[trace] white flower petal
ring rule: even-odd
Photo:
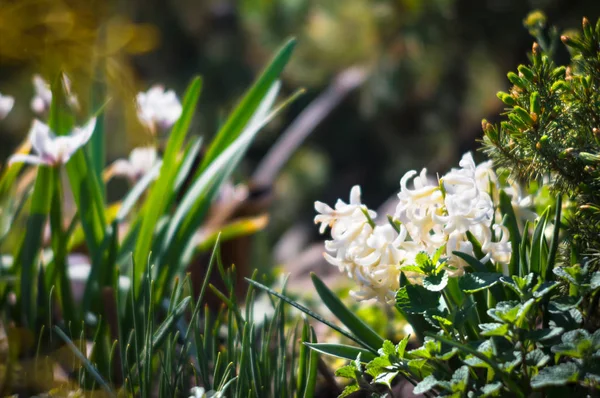
[[[51,166],[51,163],[38,156],[22,154],[15,154],[10,157],[8,161],[8,165],[11,165],[15,163],[24,163],[32,165],[47,165]]]
[[[55,137],[51,131],[48,125],[36,119],[33,122],[33,123],[29,133],[29,137],[32,147],[35,152],[41,156],[51,151],[52,145],[52,141]]]
[[[5,118],[12,109],[15,101],[13,97],[6,95],[4,95],[0,94],[0,120]]]

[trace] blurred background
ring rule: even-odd
[[[68,73],[82,104],[82,116],[102,102],[89,93],[101,91],[112,100],[107,104],[108,162],[127,155],[134,146],[160,142],[165,137],[153,136],[136,121],[133,98],[137,92],[159,82],[181,95],[193,75],[201,74],[205,83],[192,133],[210,137],[279,46],[291,35],[299,40],[296,51],[284,75],[283,90],[287,95],[303,87],[307,92],[260,134],[236,179],[250,184],[254,197],[269,196],[270,221],[266,229],[252,238],[252,268],[286,264],[287,271],[297,272],[308,264],[316,267],[323,247],[309,245],[320,240],[313,223],[315,199],[333,204],[338,197],[346,200],[352,185],[361,184],[364,203],[376,209],[397,192],[399,178],[409,169],[426,167],[435,174],[455,165],[463,152],[477,148],[482,118],[496,120],[503,106],[494,94],[509,87],[505,74],[525,61],[533,40],[527,31],[543,23],[529,12],[542,9],[550,23],[561,31],[580,26],[581,17],[598,18],[600,2],[595,0],[135,0],[0,0],[0,92],[17,97],[13,112],[0,123],[0,159],[5,160],[26,135],[33,116],[29,104],[33,95],[32,74],[46,72],[57,65]],[[275,141],[286,134],[302,144],[292,151],[272,150]],[[115,182],[108,199],[116,200],[127,186]]]

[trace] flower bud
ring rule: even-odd
[[[540,101],[539,94],[538,92],[533,92],[530,96],[530,110],[532,113],[539,114],[541,113],[541,105]]]
[[[519,65],[518,70],[520,74],[528,80],[532,82],[533,82],[535,77],[533,71],[524,65]]]
[[[551,91],[554,92],[561,90],[565,90],[568,88],[568,84],[563,80],[559,80],[554,83],[553,83],[551,87]]]
[[[508,78],[511,83],[520,88],[523,89],[525,88],[525,85],[521,78],[516,74],[513,72],[509,72],[507,75]]]
[[[586,17],[583,17],[582,21],[582,25],[585,37],[592,37],[593,35],[593,30],[591,25],[589,21]]]
[[[535,124],[535,123],[531,116],[529,112],[523,108],[518,106],[513,107],[513,112],[524,122],[529,125],[531,125]]]
[[[566,68],[563,66],[559,66],[552,71],[551,77],[555,79],[562,78],[566,77],[565,76]]]
[[[509,106],[514,106],[516,103],[515,99],[510,94],[501,91],[496,94],[499,99],[505,104]]]

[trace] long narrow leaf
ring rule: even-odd
[[[376,351],[383,346],[384,339],[375,332],[370,326],[365,323],[346,307],[336,295],[320,280],[316,274],[311,273],[311,278],[317,292],[322,301],[337,318],[355,335],[370,346],[371,349]]]
[[[281,299],[304,313],[329,327],[360,345],[374,354],[376,354],[376,350],[371,349],[369,345],[357,337],[347,331],[328,321],[314,312],[298,303],[288,297],[281,294],[256,281],[246,278],[245,278],[248,282],[272,295]]]
[[[198,176],[233,142],[240,136],[243,130],[255,113],[261,102],[274,83],[279,77],[291,57],[295,44],[295,40],[291,39],[282,47],[236,108],[231,116],[219,132],[211,144],[196,175]]]

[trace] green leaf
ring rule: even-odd
[[[255,113],[264,97],[281,74],[292,54],[296,43],[294,39],[290,39],[278,52],[270,63],[246,94],[216,136],[209,147],[200,167],[197,169],[196,178],[232,143],[238,138]]]
[[[286,296],[258,282],[248,278],[245,278],[246,281],[269,294],[279,298],[289,304],[311,317],[331,328],[339,333],[352,340],[371,351],[373,355],[378,351],[370,349],[370,346],[357,337],[333,323],[328,321],[319,315]]]
[[[128,193],[122,201],[115,219],[116,223],[122,223],[142,195],[158,175],[163,162],[159,161],[153,166],[151,170],[146,173],[133,187]]]
[[[177,173],[178,155],[182,147],[198,101],[202,86],[202,80],[197,76],[189,85],[183,100],[181,116],[171,131],[165,152],[163,157],[163,161],[158,179],[149,193],[143,211],[144,216],[142,222],[134,252],[134,264],[145,264],[152,245],[154,235],[158,221],[163,216],[172,195]],[[137,267],[138,273],[132,282],[138,292],[144,267]]]
[[[468,383],[469,377],[469,370],[468,366],[462,366],[456,370],[453,374],[451,378],[451,384],[453,392],[461,392],[461,393],[465,392]]]
[[[497,303],[496,307],[495,307],[488,310],[488,314],[493,318],[498,321],[502,323],[514,323],[517,319],[517,317],[521,308],[521,304],[516,301],[504,301]]]
[[[540,275],[542,271],[546,271],[546,265],[547,257],[543,255],[543,248],[546,243],[546,241],[544,233],[546,228],[550,207],[548,207],[542,214],[536,224],[533,235],[531,239],[532,246],[530,252],[530,272]]]
[[[412,314],[421,314],[428,310],[437,309],[441,295],[437,292],[432,292],[419,285],[409,285],[404,286],[399,289],[396,295],[396,306],[402,311]]]
[[[480,335],[488,337],[493,336],[500,336],[502,337],[507,336],[509,328],[507,327],[510,325],[503,323],[486,323],[478,325],[482,331]]]
[[[30,206],[30,213],[27,222],[27,228],[25,232],[25,236],[15,260],[15,264],[21,264],[20,286],[21,292],[21,315],[23,324],[33,327],[35,320],[35,289],[33,285],[36,278],[35,265],[42,243],[42,235],[44,228],[51,206],[53,183],[53,174],[51,169],[41,165],[38,169]]]
[[[416,255],[415,260],[415,264],[421,268],[422,269],[426,268],[431,262],[430,258],[427,252],[421,251]]]
[[[360,391],[360,386],[357,384],[349,384],[351,385],[347,385],[342,392],[338,397],[339,398],[344,398],[358,391]]]
[[[376,333],[370,326],[365,323],[346,307],[336,295],[320,280],[316,274],[311,273],[311,278],[317,292],[323,303],[349,330],[352,333],[370,346],[374,351],[383,346],[385,347],[383,338]]]
[[[395,355],[396,353],[396,348],[391,341],[387,340],[385,340],[381,349],[378,351],[380,355],[386,355],[384,356]]]
[[[324,354],[336,357],[350,360],[354,360],[360,353],[362,362],[368,362],[373,360],[377,358],[372,352],[365,349],[360,348],[341,344],[325,343],[304,343],[309,347],[314,350]]]
[[[425,274],[425,273],[421,268],[421,267],[414,265],[403,265],[405,266],[401,266],[400,268],[402,272],[412,272],[420,274]]]
[[[433,275],[429,275],[423,278],[423,287],[429,291],[438,292],[442,290],[447,286],[449,277],[447,271],[442,270],[437,274]]]
[[[526,356],[526,362],[527,366],[531,366],[536,368],[540,368],[546,365],[550,360],[550,356],[545,354],[542,350],[537,348],[532,351],[528,352]]]
[[[502,383],[500,382],[496,382],[494,383],[490,383],[485,385],[480,389],[481,393],[481,397],[484,397],[499,396],[502,389]]]
[[[117,396],[107,383],[101,376],[97,370],[94,366],[81,352],[62,330],[57,326],[55,326],[54,329],[59,336],[68,346],[75,355],[81,362],[86,369],[105,392],[111,397],[115,397]]]
[[[537,389],[565,385],[572,382],[576,382],[579,376],[579,370],[576,364],[569,362],[553,366],[542,368],[538,374],[531,379],[531,388]]]
[[[366,373],[374,377],[376,377],[382,373],[387,372],[392,365],[388,356],[381,356],[374,359],[367,364],[366,369]]]
[[[193,238],[198,226],[204,218],[214,197],[216,196],[221,185],[232,173],[243,157],[258,132],[271,120],[275,113],[270,112],[280,86],[277,81],[260,104],[259,108],[250,123],[236,141],[220,154],[200,176],[187,191],[170,221],[166,233],[160,245],[159,255],[161,268],[160,272],[165,274],[164,279],[169,281],[178,273],[183,272],[183,268],[190,259],[185,258],[185,254],[193,250]]]
[[[562,335],[564,333],[564,329],[560,327],[551,327],[553,328],[539,329],[531,331],[526,334],[527,339],[535,341],[546,341]]]
[[[429,375],[416,385],[413,390],[413,394],[424,394],[430,391],[438,386],[438,381],[433,375]]]
[[[600,271],[594,273],[593,274],[590,280],[590,286],[592,290],[595,290],[600,288]]]
[[[486,263],[485,265],[475,258],[465,253],[458,251],[453,251],[453,254],[457,256],[466,261],[469,266],[473,268],[477,272],[483,273],[488,272],[492,273],[496,270],[490,265],[492,264]]]
[[[499,194],[500,204],[500,210],[504,217],[503,223],[509,230],[511,246],[513,255],[511,257],[511,261],[509,265],[509,275],[520,275],[519,267],[523,267],[523,264],[520,265],[520,260],[518,255],[521,242],[521,235],[518,226],[517,219],[512,206],[512,202],[510,197],[504,190],[500,190]]]
[[[343,366],[335,371],[335,376],[347,378],[355,380],[357,379],[356,372],[357,370],[355,366],[354,366],[352,362],[351,364]]]
[[[404,358],[405,351],[408,344],[408,343],[410,336],[406,336],[397,344],[396,349],[396,355],[400,358]]]
[[[396,377],[399,373],[399,371],[391,371],[387,372],[383,372],[379,374],[374,378],[373,383],[385,385],[389,388],[391,388],[391,384]]]
[[[555,265],[556,254],[558,250],[559,242],[559,237],[561,220],[562,200],[562,194],[558,194],[555,205],[556,206],[555,213],[554,222],[553,233],[548,256],[548,259],[546,263],[546,269],[543,269],[541,273],[542,277],[547,281],[551,280],[553,275],[552,270]]]
[[[511,376],[502,370],[495,361],[489,358],[482,353],[476,350],[471,347],[441,336],[427,333],[428,337],[430,337],[446,344],[450,346],[455,347],[462,351],[475,357],[484,362],[494,370],[504,382],[511,391],[514,394],[521,398],[525,397],[524,393],[517,383],[511,378]]]
[[[459,285],[462,291],[469,293],[474,293],[480,291],[485,290],[497,284],[503,274],[497,273],[481,272],[465,273],[459,280]]]

